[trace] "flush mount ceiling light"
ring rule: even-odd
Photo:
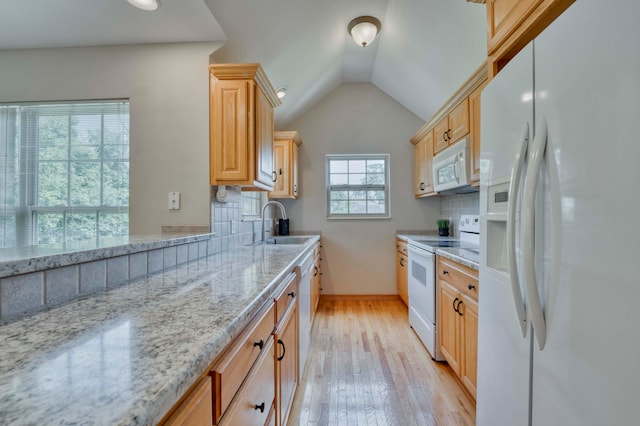
[[[156,10],[159,6],[159,4],[157,0],[127,0],[130,4],[140,9],[147,11],[152,11]]]
[[[377,18],[369,16],[362,16],[352,20],[348,26],[348,32],[357,44],[365,47],[372,43],[379,31],[381,26],[380,22]]]
[[[286,86],[282,86],[276,90],[276,94],[279,99],[285,98],[287,89]]]

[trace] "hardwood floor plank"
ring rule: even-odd
[[[466,426],[475,424],[475,406],[445,364],[434,362],[409,325],[406,306],[400,301],[392,298],[346,299],[337,298],[321,299],[312,329],[312,337],[308,363],[297,392],[288,425],[356,425],[360,426],[407,425],[457,425]]]

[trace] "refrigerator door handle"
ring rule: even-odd
[[[515,240],[516,226],[516,217],[517,203],[519,195],[520,183],[524,163],[527,153],[529,142],[529,124],[525,123],[520,139],[520,149],[517,153],[511,175],[509,191],[508,216],[507,219],[507,243],[508,253],[509,275],[511,283],[513,299],[522,334],[525,338],[527,333],[527,321],[524,301],[521,290],[516,255],[516,244]]]
[[[544,348],[546,341],[546,327],[544,315],[541,305],[535,271],[534,255],[535,251],[535,199],[538,181],[547,142],[547,124],[544,116],[537,127],[534,139],[529,153],[528,166],[524,188],[523,199],[523,206],[524,210],[523,221],[523,265],[527,300],[534,331],[540,350]]]

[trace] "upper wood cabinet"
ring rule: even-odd
[[[244,187],[271,190],[277,177],[273,165],[274,108],[280,104],[274,89],[259,64],[214,64],[209,66],[210,78],[210,185],[240,185]]]
[[[487,83],[486,80],[482,85],[475,90],[468,98],[469,106],[470,126],[469,140],[470,138],[471,170],[471,186],[479,186],[480,178],[480,158],[481,146],[480,137],[481,109],[481,93]]]
[[[465,98],[446,116],[436,123],[433,130],[434,136],[434,146],[433,153],[434,155],[456,142],[469,133],[469,106],[468,99]]]
[[[572,4],[575,0],[486,0],[489,67],[489,73],[492,78],[512,58],[525,46],[539,34],[558,16]]]
[[[414,145],[414,194],[416,198],[425,197],[437,194],[434,190],[432,169],[433,151],[433,131],[428,131],[425,135],[419,138]]]
[[[298,171],[299,146],[303,143],[302,142],[297,131],[278,131],[274,133],[274,168],[276,172],[277,178],[272,192],[268,193],[270,198],[286,198],[297,199],[299,194]]]

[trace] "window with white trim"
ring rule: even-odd
[[[331,219],[382,219],[390,217],[389,200],[389,168],[390,158],[389,154],[357,155],[326,155],[326,162],[327,216]]]
[[[0,105],[0,247],[11,247],[35,244],[60,243],[81,240],[97,240],[101,237],[128,235],[129,221],[129,102],[125,100],[64,103],[28,103]]]

